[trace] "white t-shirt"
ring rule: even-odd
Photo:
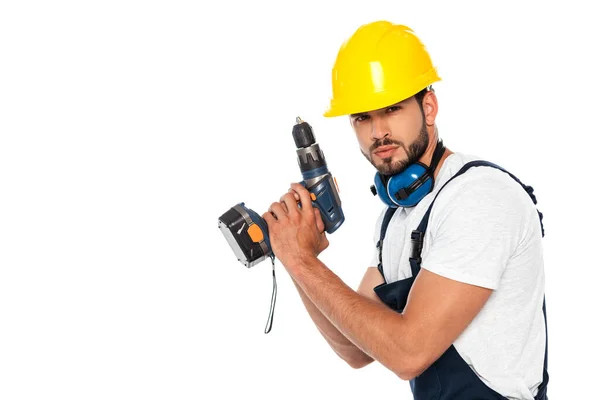
[[[541,229],[536,206],[523,188],[505,172],[485,166],[471,168],[448,184],[438,196],[432,209],[423,245],[421,268],[454,280],[493,289],[493,293],[481,311],[454,343],[455,349],[485,384],[509,399],[533,399],[543,378],[543,365],[546,335],[542,306],[545,283]],[[382,256],[384,275],[388,283],[412,276],[409,260],[411,248],[410,233],[417,227],[440,188],[466,163],[481,158],[454,152],[442,164],[433,189],[416,207],[397,209],[390,222],[383,245]],[[385,205],[375,227],[374,244],[379,240]],[[378,266],[378,252],[376,248],[371,265]]]

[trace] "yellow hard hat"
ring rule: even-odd
[[[329,107],[324,114],[325,117],[331,117],[371,111],[389,106],[412,96],[437,81],[441,80],[425,46],[409,27],[385,21],[377,21],[360,26],[351,37],[344,42],[339,50],[332,72],[332,95]]]

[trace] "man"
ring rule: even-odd
[[[267,222],[273,251],[291,276],[312,319],[333,350],[352,367],[360,368],[376,360],[405,380],[409,380],[415,399],[545,399],[548,380],[542,241],[543,233],[542,216],[537,210],[532,188],[524,185],[508,172],[485,163],[468,164],[478,158],[446,149],[439,139],[435,121],[439,105],[431,85],[440,79],[423,44],[408,27],[380,21],[361,26],[341,47],[333,71],[333,97],[326,117],[348,115],[362,153],[377,170],[374,188],[386,205],[376,224],[374,257],[357,290],[352,290],[317,258],[328,245],[322,219],[303,186],[296,184],[262,216]]]

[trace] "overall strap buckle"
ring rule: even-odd
[[[420,264],[421,260],[421,254],[423,246],[424,236],[424,232],[417,230],[413,230],[411,236],[411,253],[410,258],[414,260]]]

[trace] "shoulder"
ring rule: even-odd
[[[483,158],[471,155],[467,155],[460,153],[454,153],[448,159],[449,163],[444,173],[436,184],[436,204],[439,200],[442,203],[453,201],[459,201],[482,206],[489,205],[499,205],[520,208],[529,208],[534,204],[523,186],[512,177],[509,172],[516,176],[512,171],[502,170],[488,165],[473,166],[457,176],[461,169],[468,163],[472,161],[488,161]]]
[[[437,189],[436,197],[429,216],[428,233],[429,242],[425,242],[424,252],[425,268],[449,278],[494,289],[498,288],[503,272],[513,255],[532,238],[539,228],[539,223],[534,203],[523,186],[504,171],[488,166],[473,167],[454,179],[450,180],[461,169],[458,165],[458,169],[445,179]]]
[[[434,204],[431,211],[432,228],[441,228],[444,224],[446,229],[453,230],[457,227],[469,227],[479,234],[491,233],[500,234],[510,234],[518,237],[531,225],[535,224],[537,213],[535,206],[531,198],[523,186],[508,173],[519,176],[512,171],[502,170],[489,166],[473,166],[460,175],[456,176],[462,167],[470,161],[486,159],[458,154],[453,157],[436,189]]]

